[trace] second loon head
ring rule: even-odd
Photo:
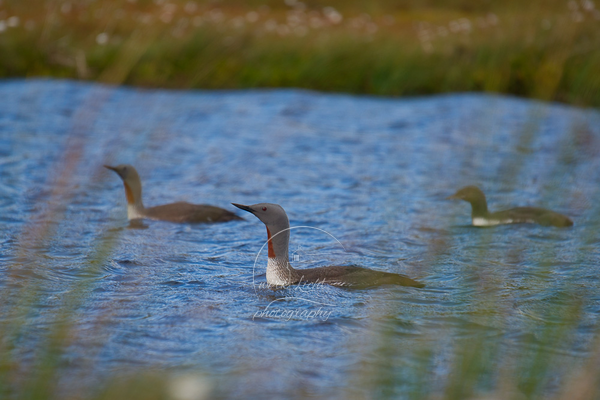
[[[139,180],[139,176],[136,170],[132,165],[126,164],[119,164],[121,165],[114,166],[104,165],[104,167],[113,171],[117,173],[121,179],[125,182],[135,180]]]
[[[458,199],[473,203],[474,202],[478,202],[482,200],[485,202],[485,195],[477,186],[471,185],[462,188],[457,191],[454,195],[448,197],[447,199]]]
[[[127,201],[129,205],[135,204],[139,207],[143,207],[141,202],[142,192],[142,188],[140,178],[138,173],[134,167],[128,164],[121,164],[115,167],[107,165],[103,166],[117,173],[122,180],[124,185]]]

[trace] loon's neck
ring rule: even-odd
[[[481,198],[469,201],[472,207],[472,218],[473,220],[477,218],[480,219],[488,219],[490,214],[487,207],[487,203],[485,197]]]
[[[143,218],[145,214],[145,208],[142,199],[142,195],[141,184],[137,184],[131,185],[124,181],[124,186],[126,195],[127,203],[127,212],[129,220]]]
[[[271,285],[283,286],[297,283],[300,279],[300,273],[291,266],[288,253],[290,232],[288,222],[287,226],[267,226],[268,244],[268,261],[266,275],[267,283]]]

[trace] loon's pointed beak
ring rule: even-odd
[[[253,211],[249,206],[233,203],[230,203],[236,207],[248,212],[253,213],[254,213],[254,209]]]
[[[104,167],[113,171],[117,173],[119,173],[118,169],[115,167],[110,166],[108,165],[104,165]]]
[[[450,196],[449,196],[444,199],[448,200],[452,200],[459,199],[461,198],[455,194]]]

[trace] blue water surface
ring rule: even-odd
[[[415,98],[384,98],[329,94],[295,90],[207,91],[146,90],[53,80],[0,81],[0,322],[14,330],[12,355],[26,365],[36,359],[49,333],[67,320],[71,329],[59,386],[65,391],[84,392],[101,377],[141,370],[193,371],[205,377],[213,395],[256,398],[284,396],[335,398],[376,396],[383,384],[392,396],[409,396],[417,386],[441,392],[455,364],[455,351],[468,344],[487,343],[493,365],[512,362],[541,348],[557,357],[555,375],[592,354],[600,309],[599,254],[600,112],[487,94],[462,94]],[[265,286],[265,227],[258,219],[231,206],[231,202],[246,204],[269,202],[284,206],[292,224],[291,250],[296,268],[344,263],[405,274],[428,285],[423,289],[388,286],[370,290],[350,290],[325,286],[273,290]],[[147,221],[142,229],[128,226],[123,186],[119,178],[102,164],[134,164],[142,177],[146,206],[181,200],[216,205],[236,212],[246,220],[214,225],[194,225]],[[469,227],[470,205],[444,199],[468,183],[478,185],[486,192],[491,210],[520,205],[538,205],[570,215],[575,226],[564,229],[525,225],[481,229]],[[573,312],[577,319],[568,340],[552,340]],[[492,371],[481,390],[492,388],[497,377]],[[418,368],[425,368],[427,384],[419,384]]]

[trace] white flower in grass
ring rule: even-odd
[[[183,10],[189,14],[191,14],[197,11],[198,7],[196,3],[192,1],[190,1],[186,3]]]
[[[499,21],[498,17],[493,13],[489,13],[487,16],[487,20],[490,25],[496,25]]]
[[[276,29],[277,29],[277,23],[275,20],[271,19],[265,22],[265,29],[268,31],[272,31]]]
[[[19,25],[20,21],[19,17],[15,16],[11,16],[13,17],[8,18],[7,23],[8,27],[16,27]]]
[[[259,14],[257,12],[253,11],[246,13],[246,20],[251,23],[257,22],[259,18]]]
[[[590,0],[582,0],[581,2],[583,9],[587,10],[585,11],[590,11],[594,9],[595,7],[594,3]]]
[[[220,9],[214,9],[209,12],[209,14],[210,18],[215,22],[219,22],[223,20],[224,18],[224,16]]]
[[[548,30],[551,29],[552,25],[552,22],[550,20],[546,19],[543,19],[541,25],[544,30]]]
[[[339,24],[343,19],[342,15],[334,8],[332,7],[326,7],[323,9],[323,13],[329,20],[329,21],[335,24]]]
[[[460,24],[461,30],[468,32],[471,30],[471,23],[469,19],[465,18],[462,18],[458,20],[459,24]]]
[[[146,25],[150,24],[153,20],[153,16],[149,14],[143,14],[139,17],[139,21]]]
[[[240,29],[244,27],[245,21],[243,17],[237,17],[231,20],[231,22],[232,26],[237,29]]]
[[[292,14],[291,14],[287,16],[287,21],[288,25],[293,26],[297,26],[301,24],[301,19],[298,15]]]
[[[103,32],[96,36],[96,40],[97,44],[102,45],[108,44],[109,36],[107,33]]]
[[[159,16],[160,20],[166,24],[170,23],[171,22],[173,18],[173,14],[172,13],[164,12]]]
[[[163,12],[170,13],[172,14],[173,13],[177,10],[177,4],[167,3],[163,6]]]
[[[377,32],[378,28],[378,26],[374,23],[373,22],[366,24],[365,28],[367,33],[369,34],[373,34]]]
[[[187,374],[183,375],[175,376],[170,379],[168,391],[170,400],[200,400],[209,399],[211,390],[210,383],[204,376],[194,374]]]
[[[449,23],[449,27],[450,31],[455,33],[461,30],[461,24],[457,21],[452,21]]]

